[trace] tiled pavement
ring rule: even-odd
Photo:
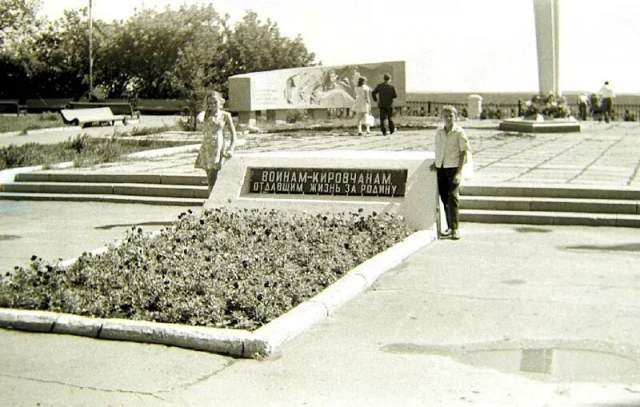
[[[485,122],[463,122],[474,151],[475,175],[472,184],[527,184],[619,187],[624,188],[640,188],[640,125],[635,122],[620,122],[608,124],[593,122],[583,122],[581,133],[537,134],[524,134],[503,132]],[[401,130],[397,133],[384,137],[375,133],[370,136],[359,136],[345,130],[299,133],[247,134],[239,136],[240,141],[237,151],[312,150],[316,149],[381,150],[393,151],[422,149],[433,151],[435,130]],[[190,152],[155,158],[130,160],[87,168],[71,169],[78,172],[176,174],[204,175],[201,170],[193,168],[197,147]],[[197,144],[197,138],[190,136],[194,140]]]

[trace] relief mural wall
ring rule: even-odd
[[[394,104],[398,106],[404,105],[405,97],[405,65],[403,61],[394,61],[367,64],[332,66],[321,66],[287,69],[252,73],[232,76],[229,80],[229,110],[236,111],[274,110],[281,109],[345,108],[351,108],[355,100],[355,90],[359,77],[363,76],[367,78],[369,86],[373,89],[378,83],[382,82],[382,74],[389,73],[392,77],[392,83],[396,88],[398,97]]]

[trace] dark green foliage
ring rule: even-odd
[[[310,298],[341,277],[354,267],[406,237],[412,232],[401,219],[390,215],[364,215],[357,213],[330,215],[291,214],[278,211],[212,209],[201,214],[183,213],[172,227],[164,229],[155,239],[145,236],[140,228],[131,228],[121,244],[100,255],[83,254],[67,271],[34,255],[29,268],[19,268],[0,279],[0,307],[8,307],[46,310],[98,317],[115,317],[206,326],[254,329],[272,320],[298,304]]]
[[[199,108],[203,89],[216,89],[226,94],[228,77],[234,74],[271,69],[304,66],[313,62],[314,55],[308,52],[299,37],[292,40],[281,36],[276,24],[268,20],[265,24],[251,11],[233,28],[229,27],[227,16],[220,16],[211,4],[187,6],[159,11],[143,8],[127,20],[110,22],[93,20],[94,87],[101,89],[108,98],[131,97],[126,86],[135,80],[137,97],[144,98],[177,98],[187,100],[190,113]],[[77,98],[86,97],[89,88],[88,11],[86,7],[79,10],[66,11],[63,17],[53,22],[38,21],[23,35],[15,38],[13,47],[2,47],[0,36],[0,68],[13,79],[8,86],[0,87],[0,98],[68,97]],[[35,0],[9,0],[6,5],[12,10],[17,9],[20,3],[33,3]]]
[[[151,141],[147,140],[121,140],[115,137],[107,138],[91,138],[85,134],[70,139],[65,142],[56,144],[47,144],[29,143],[18,146],[12,145],[0,148],[0,170],[13,168],[72,161],[78,166],[90,165],[100,163],[117,161],[122,155],[138,151],[175,146],[185,144],[158,140]]]

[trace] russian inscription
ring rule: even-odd
[[[248,168],[249,184],[249,192],[259,194],[289,194],[367,196],[388,197],[403,197],[406,189],[407,169],[343,169],[321,168]]]

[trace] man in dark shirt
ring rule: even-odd
[[[392,120],[393,108],[393,99],[397,97],[396,91],[393,85],[390,84],[391,76],[385,73],[383,76],[384,82],[377,85],[372,93],[372,99],[378,103],[380,114],[380,127],[384,137],[387,133],[387,129],[385,125],[385,121],[388,121],[389,130],[390,134],[393,134],[395,130],[395,125]]]

